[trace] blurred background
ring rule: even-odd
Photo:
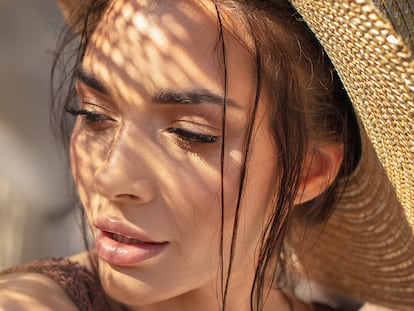
[[[71,204],[69,170],[68,161],[61,145],[53,136],[50,124],[50,92],[49,80],[52,56],[60,30],[64,22],[56,3],[52,0],[0,0],[0,270],[36,258],[66,256],[82,249],[83,245],[77,218]]]

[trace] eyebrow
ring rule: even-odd
[[[162,89],[155,94],[152,99],[154,103],[159,104],[189,104],[193,105],[202,104],[208,104],[225,105],[238,106],[234,100],[212,92],[210,90],[204,89],[178,90]]]
[[[109,89],[109,87],[101,80],[95,76],[93,74],[89,73],[81,68],[77,68],[74,73],[74,77],[89,87],[105,95],[109,95],[110,94]]]
[[[154,94],[151,99],[156,104],[187,104],[191,105],[206,104],[224,105],[225,104],[231,106],[240,106],[233,99],[217,94],[207,89],[199,88],[197,89],[183,90],[161,89]],[[104,82],[94,75],[79,67],[74,73],[74,77],[89,87],[105,95],[110,95],[110,89]]]

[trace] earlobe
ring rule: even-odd
[[[326,190],[330,186],[337,176],[343,160],[344,152],[343,144],[335,143],[321,146],[316,146],[312,147],[310,152],[306,155],[305,162],[301,176],[299,190],[295,200],[295,204],[302,204],[315,198]]]

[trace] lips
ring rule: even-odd
[[[127,244],[146,244],[149,242],[140,241],[140,240],[128,237],[119,234],[107,232],[106,233],[110,235],[111,238],[119,242]]]
[[[93,222],[96,229],[95,240],[96,248],[98,256],[103,260],[113,265],[130,266],[137,265],[141,263],[157,256],[166,249],[169,243],[165,241],[159,241],[148,237],[136,228],[131,226],[126,222],[125,222],[108,218]]]

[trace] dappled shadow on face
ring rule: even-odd
[[[115,126],[103,132],[88,131],[78,126],[75,130],[72,142],[72,162],[81,198],[85,206],[102,206],[107,199],[95,191],[96,174],[103,171],[109,172],[119,179],[130,184],[146,178],[152,183],[156,208],[173,205],[188,206],[187,194],[195,191],[204,195],[191,204],[192,208],[202,202],[210,207],[219,205],[217,194],[220,188],[220,147],[211,145],[198,152],[183,151],[164,130],[174,122],[189,114],[204,119],[204,111],[198,108],[157,107],[152,103],[152,94],[158,90],[209,89],[219,94],[223,94],[222,68],[216,52],[216,46],[218,38],[217,22],[212,7],[206,9],[198,3],[178,1],[176,5],[146,5],[136,1],[116,1],[104,16],[90,42],[83,64],[83,69],[102,80],[109,86],[111,94],[101,105],[114,112]],[[250,107],[242,107],[239,139],[228,148],[228,159],[234,162],[240,161],[240,156],[233,156],[242,150],[244,125]],[[211,107],[213,123],[221,131],[222,108]],[[234,177],[231,181],[232,185],[237,184],[238,176],[234,164],[228,174]],[[253,96],[253,92],[249,89],[240,95],[247,103]],[[135,222],[135,213],[131,212],[128,218]],[[123,209],[121,213],[127,213],[128,209]],[[141,220],[147,224],[151,222]]]
[[[125,177],[130,182],[144,178],[149,174],[158,191],[166,188],[171,198],[182,197],[183,190],[190,191],[194,188],[202,188],[211,190],[208,194],[210,198],[214,196],[218,188],[213,189],[211,184],[218,185],[219,154],[215,153],[214,161],[196,161],[197,155],[184,152],[177,147],[162,141],[158,132],[168,126],[170,121],[177,117],[174,112],[160,112],[163,108],[146,108],[151,102],[151,93],[159,89],[179,89],[208,87],[222,94],[222,83],[214,49],[217,38],[217,29],[214,21],[208,12],[200,12],[199,16],[189,16],[184,6],[193,6],[197,4],[176,5],[176,7],[164,6],[147,7],[131,1],[117,1],[110,9],[97,29],[88,48],[83,65],[84,68],[107,83],[113,93],[107,104],[102,104],[118,111],[116,128],[100,133],[81,131],[75,131],[72,145],[76,151],[76,159],[73,163],[75,175],[84,180],[85,186],[80,187],[81,197],[88,200],[92,190],[90,185],[97,170],[103,165],[109,165],[108,169],[115,175],[117,170],[136,175]],[[200,163],[208,169],[215,181],[196,177]],[[209,37],[198,38],[189,30],[193,29],[195,33],[209,26]],[[204,55],[200,55],[195,64],[194,55],[201,50]],[[205,20],[210,19],[209,25],[195,22]],[[221,109],[216,109],[216,119],[220,118]],[[125,130],[124,122],[131,122]],[[131,114],[131,118],[123,118],[126,114]],[[192,184],[185,183],[191,179]],[[186,169],[182,169],[185,162]]]
[[[73,173],[80,197],[92,226],[103,219],[114,219],[130,226],[155,241],[169,241],[168,262],[160,258],[155,271],[151,268],[131,271],[133,281],[126,279],[124,288],[134,286],[134,290],[144,284],[140,297],[152,297],[151,288],[160,292],[176,291],[183,286],[194,286],[208,278],[216,280],[219,261],[220,221],[221,217],[221,154],[223,103],[194,102],[194,97],[185,95],[207,91],[218,96],[224,97],[223,65],[216,50],[219,34],[215,9],[211,2],[185,1],[146,2],[145,1],[115,1],[103,17],[91,39],[82,64],[82,71],[98,79],[107,92],[97,92],[88,86],[78,87],[83,109],[91,110],[107,117],[101,126],[80,116],[73,132],[71,146],[71,157]],[[229,246],[240,181],[240,173],[247,126],[255,96],[252,59],[236,40],[225,33],[228,58],[228,96],[233,104],[227,107],[224,161],[224,241]],[[269,184],[265,187],[259,186],[250,191],[252,208],[242,219],[248,250],[252,255],[256,246],[254,242],[260,233],[265,199]],[[257,180],[265,170],[268,181],[273,175],[274,165],[266,166],[274,155],[268,143],[263,143],[271,154],[256,160],[260,168]],[[169,99],[162,102],[157,101],[160,97]],[[127,274],[122,268],[116,267],[123,274]],[[119,274],[113,273],[111,279]],[[170,94],[163,97],[158,94]]]

